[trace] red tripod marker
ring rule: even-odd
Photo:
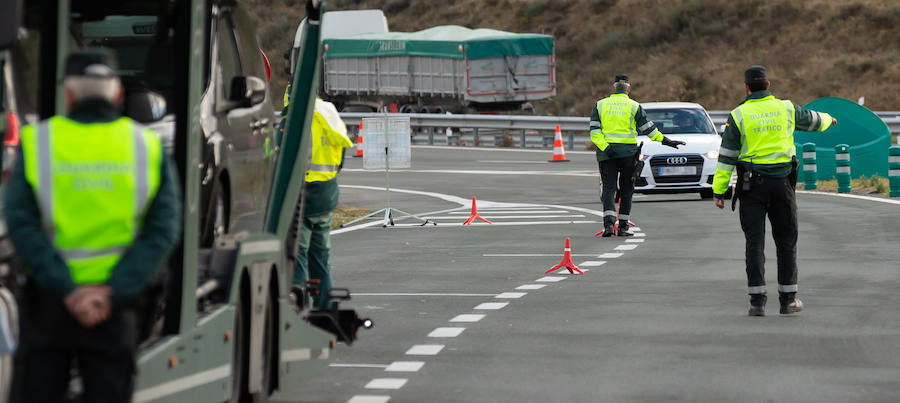
[[[563,267],[567,269],[571,274],[575,274],[576,271],[579,274],[584,274],[573,262],[571,256],[570,238],[566,237],[564,252],[563,258],[561,262],[555,266],[545,271],[544,274],[547,274]]]
[[[618,226],[619,220],[618,211],[620,206],[621,200],[622,199],[617,199],[617,214],[613,227],[613,229],[616,233],[618,230]],[[636,225],[633,221],[628,220],[629,226],[634,226]],[[602,235],[603,231],[601,231],[594,234],[595,237],[600,236]]]
[[[476,200],[473,195],[472,203],[472,207],[471,214],[463,223],[463,225],[471,225],[474,220],[478,219],[492,225],[492,222],[482,217],[478,214],[476,204]]]

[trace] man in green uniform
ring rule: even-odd
[[[768,91],[770,84],[765,66],[752,66],[745,71],[745,89],[748,96],[729,116],[722,139],[713,187],[715,206],[721,209],[725,207],[724,195],[735,167],[738,175],[735,197],[740,199],[740,223],[746,239],[745,256],[750,299],[749,316],[764,316],[766,299],[764,268],[765,221],[767,214],[771,223],[777,258],[780,308],[780,314],[792,314],[803,310],[803,304],[796,296],[797,290],[796,244],[798,233],[795,193],[798,166],[793,139],[793,130],[812,131],[824,131],[838,122],[828,114],[804,109],[788,100],[777,99]]]
[[[609,237],[615,234],[614,226],[617,215],[619,220],[617,236],[632,236],[628,229],[633,194],[636,156],[638,152],[637,134],[648,136],[652,140],[676,149],[685,142],[670,140],[661,134],[654,123],[648,119],[640,104],[628,97],[631,88],[628,76],[621,74],[616,76],[613,86],[614,92],[609,97],[599,100],[593,109],[590,121],[590,132],[591,140],[597,147],[596,155],[602,182],[602,200],[604,211],[604,226],[603,237]],[[616,194],[620,200],[618,213],[615,207]]]
[[[301,227],[299,231],[297,264],[294,273],[294,284],[303,284],[309,279],[318,280],[319,295],[314,298],[314,306],[323,309],[331,308],[327,297],[332,285],[329,260],[332,212],[336,208],[339,196],[337,176],[343,161],[343,149],[353,146],[352,141],[347,137],[345,125],[332,103],[316,98],[311,129],[312,150],[309,168],[306,173],[304,190],[302,194],[304,207]]]
[[[23,303],[21,345],[18,352],[21,368],[16,374],[16,397],[23,402],[59,402],[68,390],[71,367],[76,362],[84,385],[83,402],[126,402],[131,400],[137,343],[136,297],[166,260],[179,238],[181,208],[176,172],[155,133],[118,114],[124,91],[116,74],[117,64],[110,52],[86,48],[67,57],[64,84],[68,113],[22,129],[21,149],[5,191],[5,216],[12,241],[28,277]]]

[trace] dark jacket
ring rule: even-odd
[[[181,208],[180,188],[174,164],[167,154],[162,159],[159,189],[144,218],[140,232],[115,266],[106,284],[112,288],[113,303],[130,303],[164,264],[180,238]],[[43,230],[42,219],[34,191],[25,178],[23,156],[20,147],[13,171],[4,190],[5,217],[13,244],[31,281],[45,293],[62,298],[76,288],[67,265]],[[112,122],[120,117],[118,111],[105,100],[89,99],[75,105],[67,118],[83,123]]]

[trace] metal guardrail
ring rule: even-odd
[[[499,145],[504,135],[513,137],[513,143],[520,147],[552,147],[553,132],[558,124],[569,150],[574,150],[576,143],[588,142],[589,117],[570,117],[515,115],[431,114],[391,114],[391,116],[409,116],[412,128],[421,130],[413,130],[413,144],[455,144]],[[357,127],[363,118],[377,118],[385,115],[380,113],[346,112],[339,114],[348,126]],[[874,112],[884,120],[892,134],[897,135],[900,131],[900,112]],[[729,111],[708,111],[717,128],[726,122]],[[444,130],[449,127],[453,128],[451,137],[446,136]],[[485,143],[483,137],[493,135],[494,141]]]

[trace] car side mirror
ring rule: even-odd
[[[129,92],[124,103],[124,109],[125,115],[140,123],[152,123],[160,120],[166,115],[167,109],[166,99],[158,93],[148,90],[135,90]]]
[[[230,89],[230,101],[234,102],[239,107],[248,107],[260,104],[265,100],[266,90],[266,83],[261,78],[250,76],[238,76],[233,78]]]

